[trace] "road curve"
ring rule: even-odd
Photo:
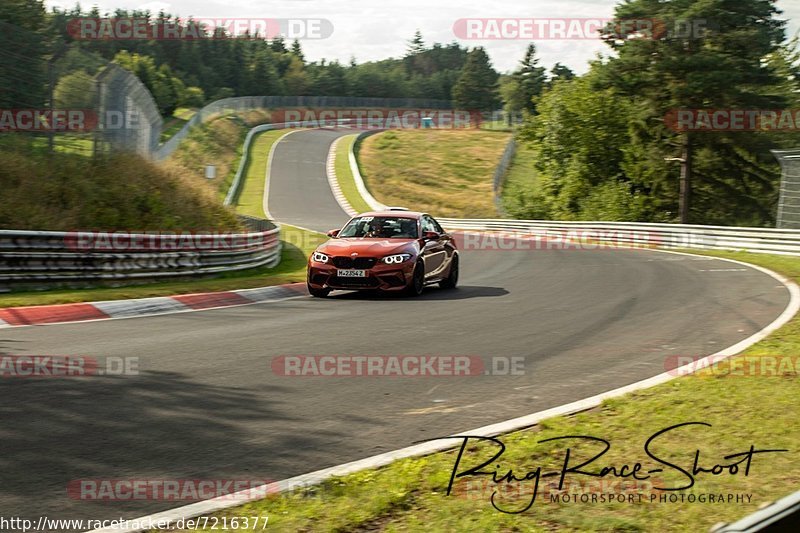
[[[275,145],[271,164],[268,203],[270,216],[281,222],[322,232],[341,227],[349,218],[332,195],[327,177],[326,164],[330,145],[340,136],[354,134],[353,130],[345,129],[299,130],[285,137]]]
[[[457,291],[428,290],[420,299],[378,298],[343,292],[323,301],[306,297],[276,303],[155,317],[3,330],[0,334],[0,351],[9,354],[50,354],[140,358],[139,376],[2,380],[0,516],[87,518],[132,517],[177,506],[163,501],[89,502],[69,498],[66,484],[78,479],[280,479],[406,446],[416,441],[473,428],[573,401],[661,373],[672,355],[708,355],[746,338],[774,320],[788,304],[788,291],[767,274],[714,259],[646,251],[552,251],[476,251],[463,253],[461,286]],[[270,366],[277,355],[382,355],[443,354],[525,358],[525,375],[446,378],[367,378],[281,377]],[[317,229],[333,227],[345,220],[322,181],[327,148],[339,131],[296,132],[276,145],[268,208],[279,220]]]

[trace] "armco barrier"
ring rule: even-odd
[[[95,239],[97,233],[0,230],[0,290],[15,287],[45,288],[55,286],[84,286],[96,281],[152,279],[180,276],[198,276],[265,266],[275,266],[280,262],[281,246],[278,226],[269,222],[249,219],[245,221],[254,231],[239,234],[209,235],[192,234],[190,241],[201,245],[184,248],[180,245],[182,232],[154,234],[101,234],[108,246],[82,243],[82,239]],[[130,246],[131,242],[147,242],[145,246]]]
[[[760,228],[691,225],[618,222],[546,221],[497,219],[453,219],[441,218],[440,221],[445,228],[460,230],[511,232],[523,235],[539,236],[552,239],[579,240],[591,242],[613,241],[617,243],[629,243],[635,246],[650,246],[664,248],[687,248],[711,250],[735,250],[796,256],[800,255],[800,230]]]
[[[634,247],[687,248],[715,250],[740,250],[759,253],[769,253],[781,255],[800,255],[800,230],[718,226],[617,222],[549,221],[502,219],[464,219],[438,218],[444,227],[453,230],[510,232],[518,234],[563,239],[576,238],[580,240],[598,242],[605,240],[620,244],[629,243]],[[352,145],[350,155],[350,167],[360,194],[372,209],[381,210],[387,208],[368,192],[360,172],[355,151],[357,142]],[[360,139],[373,132],[365,132],[360,135]]]

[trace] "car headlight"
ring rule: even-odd
[[[408,260],[412,257],[411,254],[404,253],[402,254],[396,254],[388,256],[383,258],[382,261],[387,264],[400,264]]]
[[[323,263],[328,263],[329,259],[329,258],[326,254],[319,252],[315,251],[312,256],[313,261]]]

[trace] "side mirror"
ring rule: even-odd
[[[440,238],[440,234],[434,231],[426,231],[424,232],[423,233],[423,240],[428,241],[433,240],[437,240]]]
[[[337,237],[340,231],[339,229],[334,229],[327,232],[327,236],[333,238]]]

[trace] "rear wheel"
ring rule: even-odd
[[[310,285],[307,285],[308,292],[314,297],[320,298],[324,298],[328,296],[332,289],[325,289],[327,288],[319,289],[315,288]]]
[[[453,257],[450,268],[450,271],[447,278],[443,279],[439,284],[441,288],[446,289],[452,289],[456,287],[458,282],[459,272],[459,257],[456,253]]]
[[[417,262],[413,272],[411,281],[406,289],[406,294],[410,296],[420,296],[424,290],[424,277],[425,273],[424,264],[421,262]]]

